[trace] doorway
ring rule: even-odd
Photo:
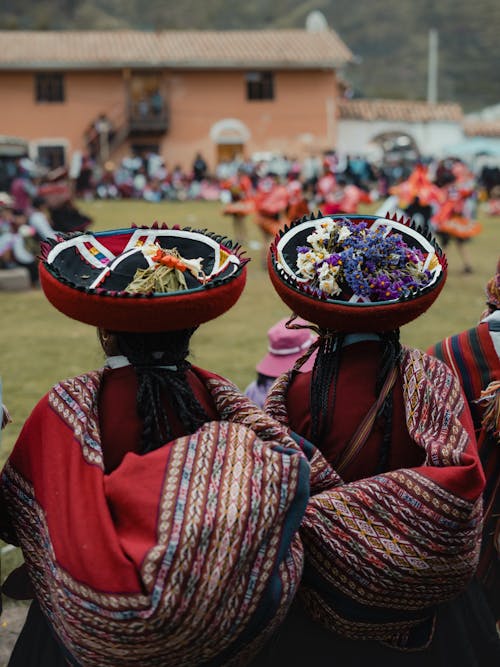
[[[218,143],[217,146],[217,163],[226,162],[232,162],[235,158],[243,156],[244,152],[244,145],[240,143],[238,144],[230,144]]]

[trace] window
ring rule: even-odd
[[[274,99],[274,76],[272,72],[250,72],[246,74],[247,94],[247,100],[270,100]]]
[[[65,165],[65,147],[61,145],[41,145],[37,147],[38,162],[45,167],[51,170]]]
[[[37,102],[42,102],[57,103],[64,102],[64,78],[62,73],[41,73],[35,75],[35,97]]]

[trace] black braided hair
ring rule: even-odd
[[[327,434],[333,414],[336,396],[336,387],[344,335],[336,332],[326,331],[321,331],[318,350],[313,369],[311,381],[311,417],[312,423],[311,436],[312,440],[318,447],[322,443]],[[330,386],[332,392],[330,397]]]
[[[376,395],[378,396],[388,375],[399,362],[402,352],[399,329],[380,334],[382,343],[382,355],[376,383]],[[377,417],[383,418],[384,424],[384,431],[380,454],[376,472],[377,474],[387,470],[389,456],[392,437],[393,393],[393,387],[386,397],[378,412]]]
[[[175,331],[158,333],[142,333],[116,332],[116,342],[121,353],[126,356],[135,369],[138,379],[137,402],[137,414],[143,421],[143,430],[141,438],[141,452],[145,453],[157,449],[171,438],[172,431],[163,406],[164,394],[168,393],[175,413],[188,433],[193,432],[210,419],[196,398],[186,378],[186,374],[191,365],[186,359],[189,353],[189,343],[195,328]]]
[[[341,361],[342,350],[345,334],[331,331],[327,332],[320,332],[320,342],[313,370],[311,382],[311,439],[320,449],[331,427],[336,397],[337,382]],[[401,347],[398,329],[387,333],[379,333],[382,345],[382,357],[377,375],[375,392],[377,396],[380,392],[388,375],[399,360],[401,353]],[[384,432],[380,455],[376,473],[386,470],[390,450],[392,431],[393,390],[390,390],[377,415],[384,420]]]

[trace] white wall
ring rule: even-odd
[[[445,147],[463,140],[464,136],[461,125],[451,122],[434,121],[427,123],[417,123],[380,121],[368,121],[340,119],[338,125],[337,150],[340,154],[359,155],[367,155],[370,151],[370,144],[378,135],[389,132],[400,132],[412,136],[422,156],[429,157],[441,157],[445,155]]]

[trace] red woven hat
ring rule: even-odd
[[[155,225],[151,228],[144,227],[74,235],[67,237],[62,236],[43,247],[43,260],[40,264],[41,285],[49,301],[64,314],[79,321],[112,331],[155,332],[190,328],[217,317],[234,305],[243,290],[246,278],[246,258],[242,258],[239,247],[228,240],[205,231]]]
[[[280,232],[271,245],[268,256],[268,268],[272,283],[281,298],[295,313],[325,329],[348,332],[380,332],[394,330],[422,314],[436,299],[445,282],[447,270],[446,259],[432,237],[423,235],[409,220],[357,215],[336,215],[325,217],[314,218],[298,220]]]

